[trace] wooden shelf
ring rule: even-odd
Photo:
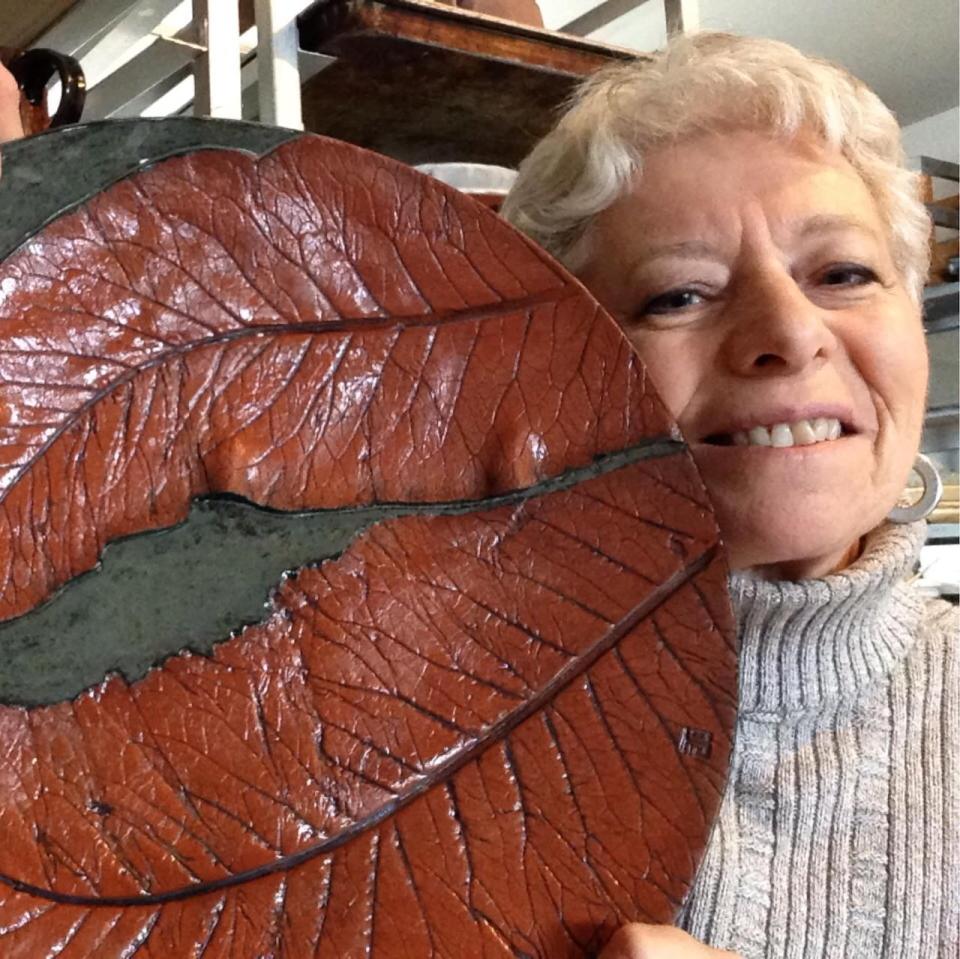
[[[298,22],[302,49],[336,57],[337,61],[306,82],[303,88],[304,119],[307,130],[337,137],[411,163],[465,161],[515,166],[554,122],[557,109],[579,80],[607,63],[636,56],[634,52],[421,0],[324,0],[305,11]]]

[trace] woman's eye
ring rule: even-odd
[[[694,290],[686,289],[680,289],[667,292],[651,299],[642,308],[641,315],[660,314],[665,314],[685,309],[699,304],[703,299],[702,295]]]
[[[829,286],[863,286],[878,281],[878,276],[874,271],[867,267],[855,264],[841,264],[830,267],[822,276],[822,282]]]

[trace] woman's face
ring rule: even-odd
[[[682,429],[712,497],[733,568],[789,578],[820,576],[845,564],[855,553],[861,536],[881,522],[904,488],[919,441],[925,402],[927,358],[920,315],[894,267],[886,231],[870,192],[846,159],[810,140],[781,141],[743,131],[695,138],[649,153],[636,187],[596,219],[591,260],[580,273],[581,280],[617,318],[640,353],[660,395]]]

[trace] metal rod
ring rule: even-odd
[[[298,66],[299,34],[295,18],[306,4],[300,0],[256,0],[255,13],[258,32],[258,47],[257,52],[260,122],[296,129],[303,129],[300,77]]]
[[[582,37],[586,37],[646,2],[646,0],[604,0],[599,5],[564,25],[558,28],[558,32],[570,34]]]
[[[938,226],[955,230],[960,229],[960,212],[956,209],[946,207],[935,201],[934,202],[925,204],[934,224]]]
[[[910,168],[930,176],[956,181],[960,181],[960,164],[927,156],[911,157],[909,163]]]
[[[182,0],[153,0],[148,5],[139,0],[97,0],[96,3],[81,2],[75,4],[49,29],[33,42],[30,46],[49,47],[74,56],[79,59],[86,57],[95,46],[110,35],[122,36],[128,44],[131,36],[141,36],[148,33],[172,11]]]
[[[666,22],[666,30],[668,38],[686,33],[694,32],[700,28],[699,0],[664,0],[664,6]]]
[[[960,284],[953,282],[928,287],[924,290],[923,303],[923,320],[925,329],[929,333],[956,329],[960,323]]]
[[[137,116],[152,103],[188,75],[197,52],[190,47],[159,41],[112,73],[91,90],[87,100],[85,119],[92,120]]]
[[[207,49],[194,62],[196,86],[194,104],[194,115],[239,119],[242,111],[240,73],[239,12],[236,0],[193,0],[193,11],[197,34],[194,42]]]
[[[925,423],[936,423],[960,420],[960,406],[956,405],[948,405],[930,408],[926,411],[924,419]]]

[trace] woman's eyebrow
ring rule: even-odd
[[[860,233],[875,241],[879,239],[878,233],[869,223],[854,216],[835,214],[818,214],[799,221],[794,230],[795,235],[802,239],[812,235],[835,232],[853,232]]]
[[[721,253],[715,245],[702,240],[690,240],[673,243],[644,246],[636,260],[638,267],[652,260],[670,256],[674,257],[722,260]]]

